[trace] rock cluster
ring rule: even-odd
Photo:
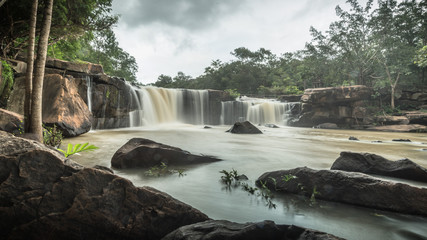
[[[305,167],[286,170],[281,170],[265,173],[259,177],[256,182],[259,186],[263,182],[271,191],[286,192],[305,195],[309,197],[367,207],[409,214],[427,216],[427,205],[423,204],[427,201],[427,188],[422,188],[398,182],[382,180],[364,173],[402,178],[420,181],[425,181],[427,170],[409,160],[402,160],[393,162],[375,154],[343,152],[333,165],[331,170],[317,170]]]
[[[149,187],[136,187],[129,181],[105,171],[92,168],[85,168],[65,158],[55,150],[47,148],[41,144],[33,141],[15,137],[0,131],[0,217],[1,239],[159,239],[179,227],[209,219],[206,215],[164,193]]]

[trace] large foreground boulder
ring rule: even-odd
[[[144,167],[144,168],[156,166],[162,163],[168,165],[184,165],[206,163],[220,161],[220,160],[214,157],[201,155],[195,155],[176,147],[171,146],[155,142],[154,141],[142,138],[133,138],[115,152],[111,160],[111,166],[115,168],[127,168]]]
[[[90,168],[85,168],[65,158],[55,150],[47,148],[42,144],[13,136],[4,132],[0,132],[0,239],[159,239],[179,227],[197,222],[209,220],[206,215],[164,193],[149,187],[135,187],[130,181],[102,170]]]
[[[243,122],[236,122],[227,132],[239,134],[262,134],[262,132],[256,127],[251,123],[249,121],[245,121]]]
[[[381,156],[374,154],[366,153],[341,152],[339,157],[336,159],[331,168],[331,170],[341,170],[351,172],[358,172],[392,177],[413,180],[423,182],[427,182],[427,169],[419,165],[408,159],[404,159],[396,161],[391,161]]]
[[[223,220],[211,220],[202,222],[182,227],[174,231],[161,240],[215,240],[219,239],[224,240],[260,240],[258,239],[269,240],[283,239],[292,240],[327,240],[335,240],[342,239],[326,233],[325,233],[290,225],[277,225],[272,221],[266,221],[255,223],[235,223]]]
[[[427,216],[427,188],[421,188],[412,186],[405,184],[388,181],[384,181],[365,174],[341,171],[337,170],[316,170],[305,167],[264,173],[256,182],[259,186],[261,181],[272,191],[286,192],[298,194],[303,194],[309,197],[313,197],[325,200],[339,202],[367,207],[398,212],[408,214],[413,214]],[[285,177],[287,181],[283,180]]]

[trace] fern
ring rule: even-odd
[[[74,154],[85,151],[94,150],[99,148],[93,145],[89,145],[89,143],[79,144],[73,145],[69,143],[67,147],[67,150],[65,151],[61,149],[58,149],[59,151],[63,153],[65,157],[67,157]]]

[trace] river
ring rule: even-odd
[[[279,224],[293,224],[326,232],[349,239],[427,239],[427,218],[389,212],[318,200],[314,203],[299,196],[294,195],[276,194],[273,200],[277,208],[270,208],[258,197],[250,195],[239,188],[227,190],[220,181],[221,170],[235,170],[249,177],[248,184],[254,186],[257,178],[264,172],[305,166],[317,169],[329,169],[341,151],[367,152],[381,155],[391,160],[408,158],[427,168],[427,135],[412,133],[393,133],[347,130],[330,130],[286,127],[274,128],[260,127],[264,134],[256,135],[238,135],[225,132],[230,126],[214,126],[207,130],[201,125],[177,124],[179,123],[144,127],[93,131],[75,138],[64,140],[63,146],[68,143],[80,143],[89,142],[99,147],[99,149],[72,156],[73,160],[87,167],[98,165],[110,167],[111,158],[116,150],[132,138],[137,137],[145,138],[184,149],[192,153],[210,155],[223,159],[223,161],[209,164],[187,167],[184,176],[172,175],[157,177],[146,176],[145,169],[123,170],[115,169],[115,173],[130,180],[137,186],[152,186],[200,210],[213,219],[224,219],[237,222],[251,222],[265,220],[272,220]],[[410,139],[412,142],[394,142],[393,139]],[[357,137],[360,141],[348,140],[349,136]],[[426,188],[427,184],[408,182]]]

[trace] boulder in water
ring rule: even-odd
[[[0,220],[0,239],[153,239],[159,239],[179,227],[194,223],[209,220],[206,215],[190,206],[179,201],[164,193],[149,187],[136,187],[128,180],[105,171],[92,168],[85,168],[63,157],[60,153],[37,142],[15,137],[0,130]]]
[[[269,124],[265,124],[264,126],[270,128],[278,128],[280,127],[274,124],[268,123]]]
[[[362,173],[347,172],[338,170],[316,170],[305,167],[295,168],[296,169],[274,171],[265,173],[259,177],[256,182],[258,186],[262,182],[272,191],[285,192],[299,194],[320,199],[385,210],[408,214],[427,216],[427,188],[421,188],[401,183],[381,180]],[[294,176],[288,181],[282,181],[284,176]]]
[[[181,227],[164,237],[162,240],[213,240],[217,239],[226,240],[256,240],[260,239],[269,240],[283,239],[296,240],[327,240],[334,240],[343,239],[329,234],[299,227],[291,225],[277,225],[272,221],[266,221],[254,223],[236,223],[224,220],[208,220],[208,221],[197,223],[190,225]]]
[[[239,134],[262,134],[262,132],[256,127],[248,121],[243,121],[245,122],[237,122],[233,125],[231,129],[227,130],[227,132]]]
[[[336,125],[338,124],[332,123],[320,123],[322,124],[318,124],[316,127],[316,128],[325,129],[336,129],[340,128]]]
[[[423,182],[427,182],[427,169],[419,165],[408,159],[404,159],[396,161],[391,161],[381,156],[375,154],[365,153],[341,152],[339,157],[336,159],[331,168],[333,170],[340,170],[352,172],[357,172],[393,177],[398,178],[418,181]]]
[[[179,148],[166,145],[142,138],[133,138],[115,152],[111,160],[112,167],[117,168],[123,168],[150,167],[157,166],[163,163],[167,165],[184,165],[206,163],[220,161],[220,159],[211,156],[197,155],[192,154]]]

